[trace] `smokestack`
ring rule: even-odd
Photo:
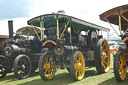
[[[8,21],[9,33],[9,38],[13,38],[13,21],[11,20]]]

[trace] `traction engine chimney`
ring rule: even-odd
[[[9,33],[9,38],[13,38],[13,21],[11,20],[8,21]]]

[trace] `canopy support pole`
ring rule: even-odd
[[[40,41],[42,40],[40,38],[33,25],[32,26],[32,27],[34,30],[36,34]]]
[[[43,41],[44,39],[44,23],[42,22],[40,22],[41,30],[41,40],[39,41]]]
[[[119,14],[119,23],[120,35],[122,35],[121,30],[121,16]]]
[[[69,20],[66,25],[60,37],[60,40],[63,35],[70,21],[71,20]]]
[[[57,18],[57,39],[59,40],[60,39],[59,36],[59,20]]]
[[[70,25],[70,45],[72,43],[71,34],[71,30],[72,30]]]
[[[119,34],[117,32],[108,20],[107,18],[106,20],[110,25],[116,33],[119,37]]]

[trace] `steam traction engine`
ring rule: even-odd
[[[100,19],[109,23],[112,28],[114,29],[115,33],[122,38],[122,43],[123,41],[126,45],[125,49],[124,47],[120,47],[118,51],[115,56],[114,63],[114,73],[116,80],[120,82],[121,81],[125,80],[126,76],[126,72],[127,72],[126,68],[128,67],[128,5],[122,5],[124,6],[120,6],[112,9],[105,12],[100,15]],[[118,26],[119,26],[119,32],[121,33],[118,33],[116,29],[115,30],[112,24],[114,24]]]
[[[4,50],[3,56],[2,54],[0,57],[0,66],[1,70],[0,75],[1,73],[0,78],[1,78],[5,77],[8,72],[14,71],[15,76],[19,79],[27,78],[30,74],[30,73],[35,71],[38,67],[38,63],[41,53],[39,53],[41,50],[41,42],[37,36],[35,35],[40,33],[40,29],[35,27],[27,26],[29,27],[24,27],[20,29],[18,29],[15,36],[13,38],[13,21],[9,21],[9,39],[7,41],[8,43]]]
[[[76,80],[82,80],[85,74],[85,66],[95,66],[98,72],[101,73],[107,72],[109,70],[110,62],[110,56],[109,47],[107,41],[100,36],[99,33],[100,30],[104,31],[109,32],[109,29],[90,23],[73,17],[61,14],[45,14],[47,15],[42,15],[34,18],[28,21],[28,24],[31,25],[41,27],[42,30],[41,30],[43,42],[42,47],[44,48],[48,48],[48,51],[42,55],[39,61],[39,73],[42,79],[45,80],[50,80],[54,77],[56,70],[56,68],[65,69],[65,68],[70,72],[73,79]]]

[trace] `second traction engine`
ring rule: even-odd
[[[18,29],[15,36],[13,36],[13,21],[8,21],[9,29],[9,39],[6,40],[8,44],[6,46],[4,50],[3,55],[0,56],[0,60],[1,58],[2,60],[0,63],[1,68],[6,70],[2,72],[4,73],[3,74],[1,78],[5,77],[8,72],[10,72],[14,71],[15,76],[19,79],[23,79],[28,77],[29,76],[31,72],[33,72],[38,68],[38,64],[40,57],[43,54],[39,51],[41,51],[42,43],[37,36],[35,32],[35,31],[39,31],[36,33],[40,33],[40,29],[35,27],[27,26],[29,27],[24,27],[20,29]]]

